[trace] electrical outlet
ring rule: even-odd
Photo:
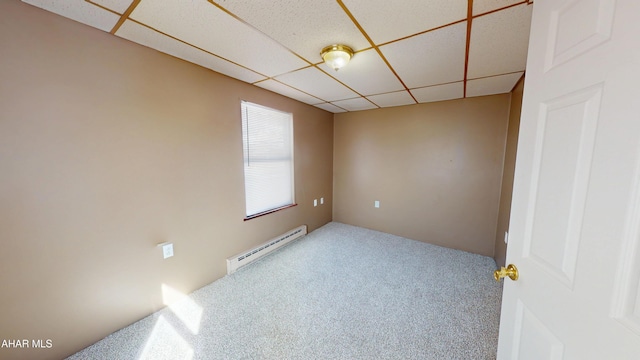
[[[374,206],[375,208],[379,208],[380,206],[380,201],[376,200],[374,202]]]
[[[172,243],[169,243],[162,245],[163,255],[164,259],[171,257],[174,255],[173,245]]]
[[[314,199],[313,205],[315,208],[318,204],[318,200],[316,199]]]

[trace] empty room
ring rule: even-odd
[[[627,0],[373,0],[238,0],[0,0],[0,359],[637,359],[640,351],[640,94],[639,3]]]

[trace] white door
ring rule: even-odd
[[[640,359],[640,6],[638,0],[535,0],[534,5],[517,156],[507,261],[516,265],[521,276],[517,281],[505,279],[498,351],[498,360],[523,359]]]

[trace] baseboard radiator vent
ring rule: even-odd
[[[246,265],[264,256],[280,247],[285,245],[307,234],[307,225],[302,225],[270,240],[250,250],[231,257],[227,259],[227,274],[229,275],[235,272],[241,267]]]

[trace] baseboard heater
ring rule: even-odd
[[[229,275],[233,273],[241,267],[246,265],[266,255],[276,249],[289,243],[307,234],[307,225],[302,225],[270,240],[248,251],[236,255],[227,259],[227,274]]]

